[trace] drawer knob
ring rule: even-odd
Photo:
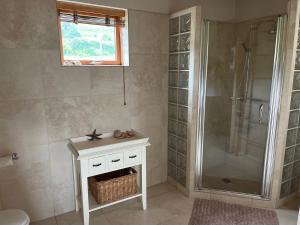
[[[102,163],[98,163],[100,164],[93,164],[93,167],[97,167],[102,165]]]
[[[136,158],[138,156],[136,155],[132,155],[134,156],[129,156],[130,159]]]
[[[113,163],[118,162],[121,160],[119,159],[115,159],[117,160],[112,160]]]

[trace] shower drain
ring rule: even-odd
[[[231,180],[227,178],[223,178],[222,181],[227,184],[231,183]]]

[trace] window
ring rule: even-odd
[[[61,54],[61,60],[63,65],[122,65],[126,64],[126,53],[127,35],[126,18],[126,10],[120,9],[109,8],[79,3],[58,1],[57,4]]]

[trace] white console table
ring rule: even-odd
[[[143,209],[146,210],[147,206],[146,179],[146,147],[150,145],[148,141],[149,139],[137,133],[135,137],[123,139],[117,139],[113,137],[111,133],[101,135],[102,140],[88,141],[88,137],[70,138],[70,148],[72,152],[75,197],[76,211],[82,208],[83,218],[84,225],[89,225],[89,213],[96,210],[134,198],[141,197]],[[88,177],[89,177],[133,166],[141,166],[141,185],[140,183],[141,190],[139,193],[117,201],[102,205],[97,204],[93,197],[90,194],[88,188]]]

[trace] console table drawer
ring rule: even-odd
[[[124,153],[125,161],[124,159],[125,163],[126,166],[130,166],[137,165],[141,163],[141,152],[138,148],[138,150],[133,150],[127,151]]]
[[[106,168],[106,161],[105,157],[98,157],[94,158],[90,158],[89,161],[89,173],[90,175],[94,175],[105,172]]]
[[[114,154],[113,154],[106,156],[108,164],[108,169],[110,170],[114,170],[119,169],[124,167],[124,157],[123,153],[116,153]]]

